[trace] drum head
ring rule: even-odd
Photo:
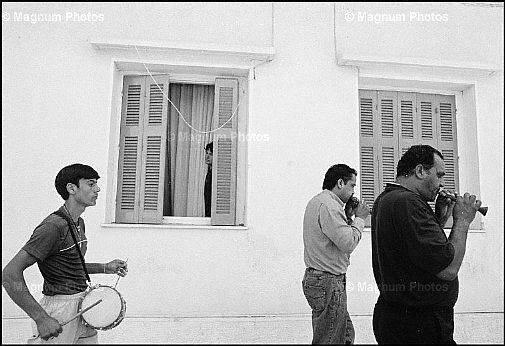
[[[117,320],[121,313],[123,307],[123,303],[120,295],[116,290],[111,287],[105,286],[99,286],[99,287],[92,289],[85,297],[81,305],[81,310],[83,310],[97,301],[101,299],[103,301],[82,315],[83,319],[91,326],[97,328],[105,328],[113,324]]]

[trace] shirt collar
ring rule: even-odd
[[[407,188],[400,184],[395,182],[390,182],[392,183],[386,183],[386,190],[394,190],[401,189],[417,194],[417,193]]]
[[[346,205],[345,204],[333,191],[327,189],[325,190],[330,197],[336,201],[342,206]]]

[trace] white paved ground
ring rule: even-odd
[[[309,315],[292,316],[239,317],[205,318],[132,318],[126,317],[120,325],[110,331],[100,331],[99,343],[123,344],[142,343],[155,344],[159,343],[172,344],[311,344],[311,323]],[[504,313],[471,313],[471,314],[455,314],[455,339],[458,344],[504,344]],[[2,319],[2,344],[9,343],[25,343],[27,337],[31,333],[30,320],[23,318],[17,319]],[[356,330],[356,344],[376,344],[372,331],[371,316],[351,316]]]

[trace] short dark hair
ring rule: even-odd
[[[414,145],[409,148],[403,155],[399,161],[397,167],[397,177],[402,176],[408,176],[414,173],[415,167],[420,164],[427,170],[431,169],[433,167],[435,159],[434,156],[435,154],[439,156],[443,161],[443,156],[438,150],[434,148],[429,145]]]
[[[66,186],[69,182],[79,186],[79,179],[98,179],[100,178],[97,172],[91,167],[87,165],[77,163],[65,167],[60,170],[55,179],[55,186],[57,191],[64,200],[67,200],[69,197],[69,193],[67,190]]]
[[[205,151],[210,150],[211,153],[213,153],[213,142],[208,143],[205,147]]]
[[[322,188],[324,190],[326,189],[330,190],[334,188],[337,183],[339,179],[343,179],[344,183],[347,183],[355,174],[357,177],[357,171],[354,169],[344,164],[337,164],[330,167],[327,171],[325,175]]]

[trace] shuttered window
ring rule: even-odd
[[[120,135],[118,173],[118,188],[116,198],[116,223],[146,223],[159,224],[163,222],[164,189],[166,169],[168,106],[168,101],[169,75],[155,76],[155,81],[149,76],[124,76]],[[214,159],[211,225],[234,225],[236,220],[237,144],[237,131],[238,79],[217,78],[215,82],[214,122],[213,129],[221,128],[214,133]]]
[[[143,76],[133,76],[124,78],[123,89],[123,95],[118,176],[118,188],[116,208],[116,222],[125,223],[161,223],[163,209],[162,204],[164,172],[165,155],[167,114],[167,104],[163,100],[163,91],[168,90],[168,76],[158,76],[154,79]]]
[[[371,205],[375,199],[384,189],[386,183],[395,181],[397,164],[402,155],[411,146],[417,144],[425,144],[430,145],[439,150],[444,157],[446,173],[444,179],[446,188],[458,192],[458,179],[457,150],[455,118],[455,101],[454,96],[389,91],[359,90],[360,128],[360,146],[361,196]],[[367,226],[371,221],[368,217]],[[452,226],[447,222],[446,227]],[[429,203],[434,208],[434,203]]]
[[[237,150],[237,142],[238,138],[237,134],[238,122],[235,111],[238,103],[238,81],[235,79],[220,79],[216,79],[215,91],[214,128],[219,129],[215,134],[214,145],[214,162],[216,165],[216,172],[213,174],[211,220],[212,225],[235,225],[236,202],[235,200],[236,190]]]

